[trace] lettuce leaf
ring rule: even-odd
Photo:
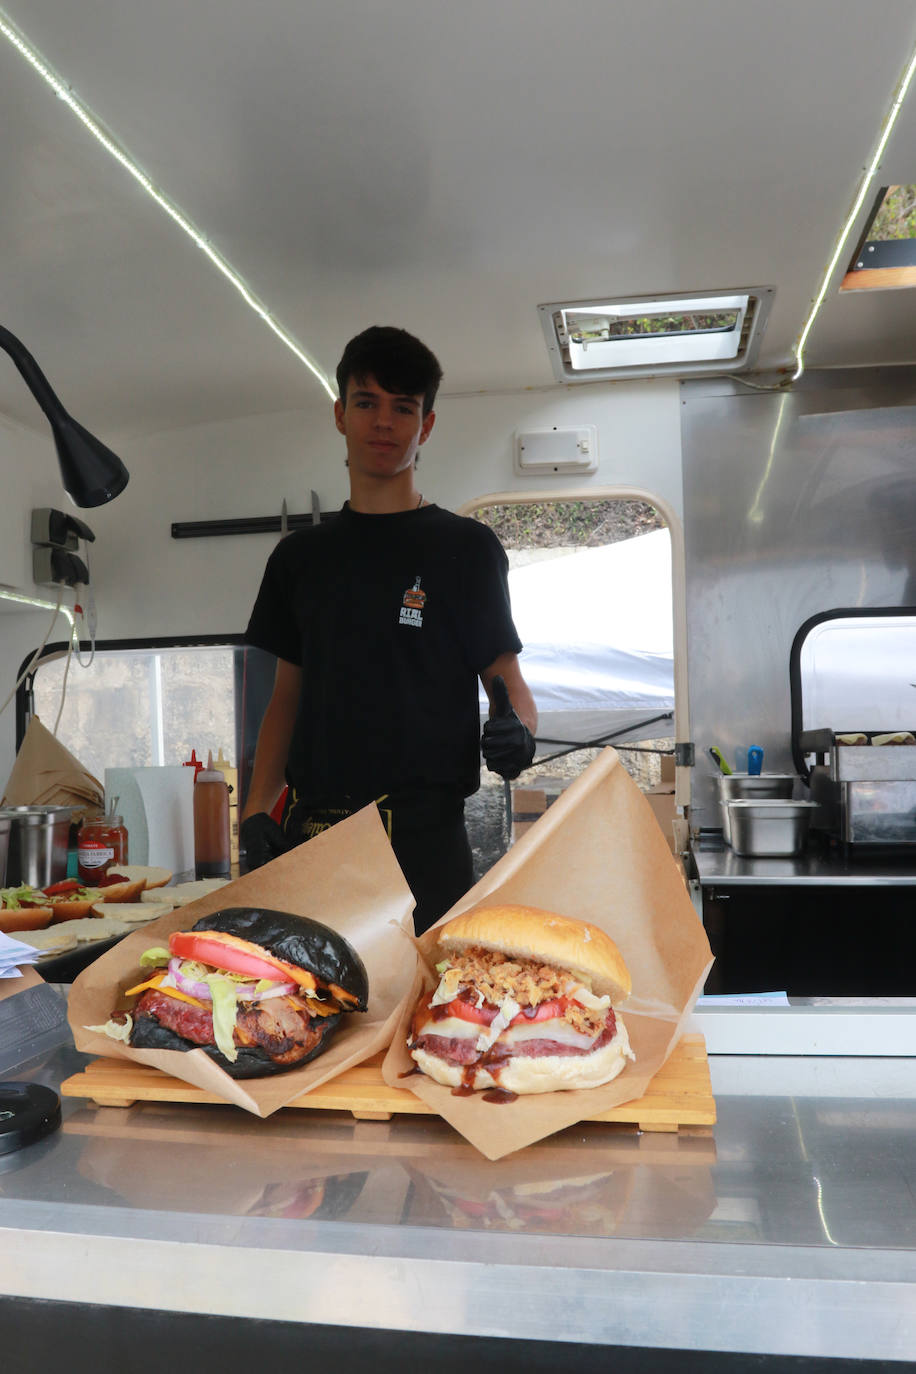
[[[229,1062],[234,1063],[239,1055],[233,1039],[236,1016],[236,987],[232,980],[222,975],[209,975],[206,980],[210,988],[212,1000],[212,1015],[215,1044]]]
[[[25,883],[17,888],[5,888],[0,893],[0,906],[5,909],[12,910],[19,910],[22,902],[32,904],[47,905],[48,901],[43,892]]]
[[[169,950],[163,947],[151,947],[142,954],[139,961],[142,966],[149,966],[158,967],[167,965],[171,957]]]

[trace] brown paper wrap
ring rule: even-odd
[[[295,1098],[383,1049],[389,1042],[415,968],[415,958],[404,930],[412,932],[413,898],[393,854],[376,807],[370,806],[255,872],[246,875],[199,900],[172,911],[126,937],[87,968],[71,986],[68,1017],[77,1048],[90,1054],[123,1058],[149,1065],[204,1089],[263,1118]],[[85,1027],[104,1024],[114,1009],[123,1005],[122,992],[143,979],[139,959],[145,949],[164,943],[170,932],[191,928],[197,919],[214,911],[237,906],[255,906],[291,912],[323,922],[343,934],[360,954],[369,975],[369,1012],[347,1014],[324,1053],[299,1069],[260,1079],[233,1080],[200,1049],[186,1052],[135,1049]]]
[[[484,1101],[482,1094],[462,1098],[420,1073],[404,1077],[414,1065],[405,1045],[411,1015],[424,983],[434,985],[436,977],[431,968],[437,926],[420,937],[417,945],[429,964],[419,965],[382,1067],[386,1083],[413,1091],[487,1157],[495,1160],[601,1111],[641,1096],[685,1030],[687,1020],[713,962],[710,947],[675,860],[650,807],[612,749],[607,748],[437,925],[472,907],[506,903],[531,905],[588,921],[604,929],[616,941],[632,974],[633,994],[622,1010],[635,1058],[618,1077],[600,1088],[523,1096],[505,1106]]]
[[[69,806],[73,808],[70,824],[78,824],[86,815],[95,816],[104,806],[104,790],[102,784],[81,765],[77,758],[58,741],[35,715],[30,722],[17,755],[0,804],[7,806]]]
[[[0,977],[0,1001],[33,987],[40,986],[44,981],[33,966],[26,964],[19,966],[19,976]],[[14,933],[10,938],[18,940],[18,934]],[[28,931],[20,934],[27,935]]]

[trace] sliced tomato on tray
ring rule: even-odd
[[[43,889],[45,896],[50,897],[72,894],[81,890],[82,884],[76,879],[65,879],[49,886]]]

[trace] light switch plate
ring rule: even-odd
[[[595,472],[598,465],[598,435],[596,426],[585,425],[574,428],[556,428],[515,433],[514,470],[519,475],[576,474]]]

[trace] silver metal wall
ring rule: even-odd
[[[812,615],[835,608],[916,605],[916,368],[809,373],[787,392],[755,392],[725,379],[685,383],[681,386],[688,653],[692,737],[698,751],[692,791],[692,826],[718,827],[714,767],[706,751],[714,743],[731,759],[737,747],[759,744],[765,749],[764,771],[791,772],[789,654],[796,631]]]

